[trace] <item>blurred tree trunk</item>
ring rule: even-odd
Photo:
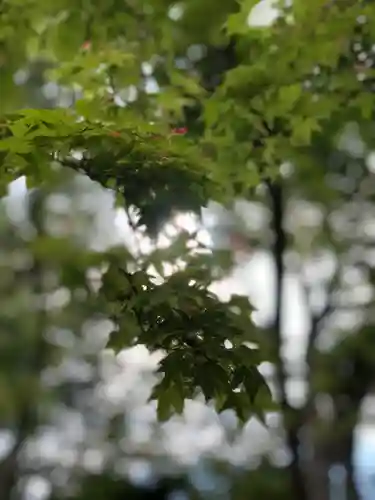
[[[308,416],[306,444],[311,451],[310,455],[305,462],[305,473],[308,484],[309,500],[332,500],[329,493],[330,489],[329,475],[332,467],[340,465],[345,467],[346,475],[342,479],[346,490],[347,500],[355,500],[359,498],[354,484],[352,459],[353,455],[354,431],[359,419],[360,409],[363,399],[370,389],[374,375],[373,368],[364,355],[371,346],[366,344],[367,340],[366,328],[364,332],[359,332],[341,342],[336,350],[340,352],[340,363],[335,362],[335,350],[330,356],[330,371],[335,371],[327,377],[328,384],[332,384],[325,393],[328,402],[331,406],[331,410],[324,415],[317,411],[317,404]],[[326,369],[322,365],[321,370]]]
[[[351,336],[339,344],[338,349],[329,353],[325,376],[327,387],[315,389],[315,378],[322,375],[315,344],[320,333],[322,321],[331,309],[330,301],[318,317],[311,316],[311,320],[306,361],[309,367],[308,384],[308,400],[305,408],[301,411],[295,410],[290,406],[286,389],[288,378],[287,368],[282,357],[282,317],[284,288],[283,283],[285,273],[284,260],[287,237],[283,226],[284,220],[284,194],[282,185],[269,182],[268,189],[272,214],[272,223],[274,236],[273,253],[276,276],[276,305],[271,343],[276,367],[276,381],[284,423],[287,444],[291,453],[291,462],[289,468],[291,487],[294,497],[299,500],[332,500],[330,477],[334,471],[334,467],[342,467],[342,477],[337,479],[338,488],[341,483],[345,500],[357,500],[358,496],[354,485],[352,459],[354,432],[358,419],[361,402],[366,394],[373,376],[373,368],[366,356],[367,348],[371,349],[372,332],[368,334],[368,328]],[[321,412],[319,406],[319,393],[325,396],[330,407],[328,412]],[[336,287],[333,280],[332,287]],[[304,432],[306,439],[302,437]]]
[[[306,479],[308,495],[308,500],[333,500],[331,494],[331,481],[338,485],[338,491],[345,491],[346,497],[342,496],[342,500],[356,500],[359,498],[356,492],[353,480],[352,454],[353,446],[353,438],[354,426],[347,429],[345,435],[341,434],[337,435],[334,422],[326,426],[325,432],[312,433],[312,452],[309,458],[305,462],[304,472]],[[334,477],[334,469],[341,466],[342,470],[336,470],[338,476]],[[316,427],[316,422],[312,425]],[[339,498],[341,500],[341,494]]]

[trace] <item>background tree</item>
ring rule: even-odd
[[[11,229],[4,219],[4,299],[3,425],[15,439],[0,468],[0,484],[4,498],[17,498],[30,471],[46,473],[54,498],[84,498],[113,490],[113,498],[129,493],[129,484],[115,482],[112,473],[127,470],[118,464],[137,458],[122,449],[120,435],[125,440],[129,408],[111,407],[104,412],[94,410],[104,374],[100,362],[104,345],[116,351],[143,344],[152,352],[164,352],[152,397],[157,399],[157,412],[161,421],[183,411],[185,401],[202,395],[220,411],[232,408],[243,422],[274,409],[268,387],[258,369],[264,360],[273,363],[274,374],[269,381],[283,421],[279,429],[292,458],[283,472],[266,463],[245,477],[222,464],[210,464],[215,485],[230,484],[213,492],[245,499],[253,487],[254,493],[276,500],[281,491],[295,499],[329,499],[329,474],[334,464],[343,464],[347,471],[347,490],[356,499],[352,467],[353,435],[363,399],[372,387],[372,194],[373,88],[372,61],[374,7],[371,2],[294,1],[291,6],[280,5],[278,18],[268,27],[249,26],[248,19],[258,1],[186,2],[173,3],[166,0],[134,2],[58,2],[9,0],[1,4],[0,74],[1,102],[1,185],[5,194],[9,182],[24,175],[33,193],[24,224]],[[229,250],[267,249],[272,253],[276,277],[274,318],[267,328],[254,327],[249,300],[235,296],[230,304],[223,303],[212,292],[209,285],[226,276],[233,264],[233,252],[207,248],[198,232],[175,229],[167,245],[160,246],[178,212],[198,213],[212,199],[229,209],[229,217],[212,234],[227,239]],[[90,248],[90,223],[87,219],[82,175],[116,193],[116,205],[124,210],[137,245],[96,251]],[[47,460],[36,461],[32,444],[43,426],[52,425],[60,402],[80,412],[86,430],[78,457],[62,469],[58,480]],[[286,275],[292,273],[300,279],[310,323],[306,352],[292,367],[285,353],[283,325]],[[256,207],[266,215],[260,228],[242,227],[230,211],[238,198],[246,200],[248,212]],[[74,358],[91,366],[90,376],[51,383],[59,363]],[[91,476],[83,459],[98,437],[106,473]],[[305,379],[305,400],[296,408],[288,386],[296,377]],[[319,275],[318,262],[332,263],[330,270]],[[102,340],[94,343],[93,325],[102,332]],[[176,484],[155,489],[160,498]],[[61,197],[69,202],[69,210],[57,209]],[[62,332],[75,339],[67,349]],[[23,254],[19,261],[11,258],[17,248]],[[184,479],[177,488],[190,488]],[[146,495],[140,487],[133,494]],[[172,459],[169,472],[177,468]]]

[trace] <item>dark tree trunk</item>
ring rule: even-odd
[[[341,478],[345,488],[346,500],[359,500],[356,490],[353,477],[353,464],[352,460],[354,440],[354,433],[358,420],[362,401],[372,384],[373,376],[373,368],[362,354],[366,351],[361,343],[365,340],[360,332],[349,339],[345,339],[341,345],[339,363],[334,366],[335,372],[327,374],[327,378],[333,385],[324,393],[331,400],[332,410],[330,418],[323,418],[314,408],[308,417],[309,421],[305,424],[305,445],[311,450],[310,455],[306,457],[304,470],[308,486],[309,500],[332,500],[330,496],[330,483],[329,476],[333,466],[343,466],[347,474]],[[331,370],[333,367],[332,360],[335,354],[331,360]]]
[[[353,447],[353,433],[354,429],[348,429],[346,436],[335,436],[334,424],[318,437],[313,437],[312,450],[311,456],[305,462],[304,473],[305,473],[308,495],[308,500],[333,500],[330,492],[337,484],[339,491],[344,491],[346,496],[342,496],[347,500],[358,500],[358,496],[353,481],[352,453]],[[339,467],[341,470],[336,470],[337,474],[334,477],[334,469]]]

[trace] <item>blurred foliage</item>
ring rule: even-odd
[[[363,397],[373,385],[372,333],[373,257],[373,173],[374,45],[374,2],[365,1],[307,1],[279,2],[278,17],[268,26],[249,25],[249,15],[259,1],[144,0],[140,1],[4,0],[0,3],[0,191],[5,196],[10,182],[24,175],[31,198],[21,225],[1,214],[1,339],[0,418],[3,428],[14,432],[15,444],[0,466],[1,498],[13,498],[22,470],[20,457],[23,444],[51,421],[55,405],[78,406],[84,413],[87,428],[103,425],[107,434],[116,422],[96,414],[84,397],[100,386],[99,359],[105,347],[116,352],[139,345],[162,355],[151,399],[156,399],[158,418],[163,421],[183,412],[186,401],[202,396],[220,412],[231,408],[243,422],[255,415],[262,420],[275,406],[283,412],[286,440],[295,456],[285,472],[265,465],[246,475],[254,495],[277,500],[279,492],[300,498],[327,499],[328,488],[318,490],[320,466],[327,484],[329,466],[342,461],[350,468],[351,438]],[[271,249],[277,269],[276,314],[269,328],[262,330],[252,323],[253,308],[246,298],[235,296],[225,304],[210,290],[213,283],[230,273],[238,250],[248,249],[249,240],[253,247]],[[90,249],[90,219],[85,210],[72,207],[69,217],[54,209],[53,195],[73,200],[73,186],[81,174],[114,193],[116,207],[123,209],[135,239],[152,240],[151,251],[121,246],[98,252]],[[310,321],[308,347],[301,364],[308,366],[306,404],[294,409],[286,393],[290,366],[283,366],[281,321],[282,281],[291,270],[301,278]],[[179,213],[197,214],[212,200],[231,211],[238,197],[252,203],[249,210],[260,209],[266,222],[259,228],[218,223],[230,242],[224,251],[204,246],[196,233],[177,230],[164,247],[157,242]],[[142,495],[103,476],[85,478],[79,498],[90,498],[104,488],[109,497]],[[53,375],[67,357],[63,332],[70,341],[69,355],[88,362],[91,376],[52,383]],[[352,326],[331,322],[331,346],[323,354],[317,342],[327,337],[327,320],[350,309],[361,316]],[[327,255],[334,261],[333,272],[322,280],[307,278],[309,267]],[[81,335],[88,323],[112,325],[95,348]],[[275,363],[277,406],[258,367],[264,361]],[[330,419],[322,417],[317,404],[321,395],[329,396],[335,417],[342,422],[337,435]],[[305,465],[299,454],[302,430],[307,444],[314,449],[316,460]],[[355,293],[349,273],[371,289],[363,300]],[[240,481],[234,483],[230,498],[247,498]],[[313,297],[320,292],[327,302],[317,309]],[[64,487],[61,498],[68,498],[70,487]],[[99,276],[95,287],[91,274]]]

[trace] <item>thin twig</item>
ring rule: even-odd
[[[337,268],[327,287],[326,293],[328,294],[324,305],[321,311],[317,313],[313,313],[311,306],[309,303],[308,298],[309,292],[306,285],[302,285],[305,292],[306,301],[309,312],[311,326],[308,334],[306,354],[306,362],[308,367],[311,368],[313,353],[316,341],[320,333],[322,324],[333,311],[335,309],[334,298],[334,293],[340,273],[339,267]]]

